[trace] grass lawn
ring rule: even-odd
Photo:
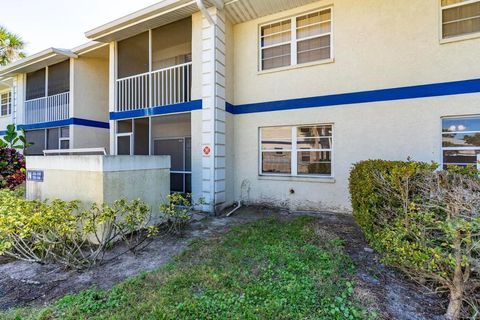
[[[349,257],[343,253],[342,242],[317,226],[313,217],[302,217],[283,222],[277,219],[267,219],[237,227],[223,236],[194,242],[188,250],[157,271],[140,275],[122,283],[107,291],[92,289],[73,295],[69,295],[46,307],[21,309],[0,313],[0,319],[358,319],[373,318],[354,297],[354,284],[350,279],[355,268]]]

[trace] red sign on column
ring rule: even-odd
[[[203,148],[203,156],[208,156],[206,157],[210,156],[211,152],[211,147],[209,145],[205,145]]]

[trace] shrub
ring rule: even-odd
[[[169,233],[177,233],[181,231],[190,221],[192,217],[192,213],[197,205],[201,205],[205,204],[204,198],[199,199],[198,203],[192,202],[192,195],[190,194],[173,193],[168,195],[167,196],[167,201],[160,206],[160,211],[166,227]]]
[[[480,285],[480,182],[477,175],[471,170],[436,171],[436,165],[409,161],[401,162],[371,160],[355,164],[350,176],[350,189],[354,218],[363,230],[368,241],[374,248],[383,254],[385,262],[399,268],[418,281],[449,293],[450,301],[446,315],[450,319],[460,318],[463,303],[463,311],[465,316],[471,315],[478,306]]]
[[[22,184],[25,180],[25,161],[23,155],[16,150],[11,148],[4,147],[0,147],[0,188],[6,188],[13,189],[18,186]]]
[[[110,205],[105,204],[101,205],[93,204],[89,210],[82,210],[78,201],[67,202],[62,200],[46,201],[30,201],[19,197],[11,190],[0,190],[0,255],[7,255],[22,260],[41,263],[56,262],[70,268],[81,269],[103,261],[105,252],[118,240],[125,240],[128,250],[136,251],[156,229],[147,227],[150,211],[147,205],[139,200],[129,202],[125,200],[119,200]],[[143,228],[148,228],[143,232],[136,232]],[[92,238],[99,240],[91,242]]]

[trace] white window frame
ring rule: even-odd
[[[130,156],[134,155],[134,128],[134,118],[130,118],[128,119],[124,119],[116,120],[115,123],[115,155],[118,155],[118,138],[121,137],[129,137]],[[116,132],[118,131],[118,122],[121,121],[125,121],[127,120],[131,121],[132,128],[131,132],[120,133]]]
[[[443,120],[452,120],[466,118],[476,118],[480,119],[480,115],[465,115],[463,116],[452,116],[442,117],[440,121],[440,159],[439,164],[440,162],[440,168],[443,170],[445,164],[444,161],[444,157],[443,152],[451,150],[455,151],[470,150],[480,150],[480,147],[443,147],[443,137],[445,133],[443,130]],[[480,171],[480,152],[477,156],[476,168]],[[454,133],[479,133],[480,131],[462,131],[460,132],[451,132]],[[455,164],[449,164],[452,165],[457,165]]]
[[[8,91],[0,93],[0,117],[6,117],[11,115],[12,113],[12,93],[11,91]],[[2,111],[2,107],[6,105],[7,107],[7,113],[4,114]],[[2,103],[2,99],[3,100],[5,95],[7,95],[7,103],[5,104]]]
[[[438,0],[439,10],[439,35],[440,43],[447,43],[465,40],[476,38],[480,37],[480,31],[471,33],[458,35],[450,37],[443,37],[443,11],[449,9],[463,6],[474,3],[480,2],[480,0],[470,0],[451,5],[446,6],[442,6],[442,0]]]
[[[62,150],[66,150],[71,149],[70,131],[70,126],[62,126],[64,127],[59,127],[59,149]],[[68,128],[69,132],[69,137],[62,137],[62,128]],[[62,149],[61,144],[62,141],[69,141],[69,148],[67,149]]]
[[[265,73],[288,69],[305,66],[321,64],[335,61],[334,60],[334,11],[333,6],[327,6],[285,18],[282,18],[259,25],[258,30],[258,72]],[[320,37],[330,35],[330,58],[303,63],[297,63],[297,46],[298,42]],[[319,24],[330,22],[331,27],[329,32],[324,34],[307,37],[301,39],[297,39],[297,18],[319,12],[326,11],[330,9],[331,19],[328,21],[320,22]],[[262,46],[262,27],[285,21],[290,19],[291,31],[291,39],[288,41],[268,46]],[[291,57],[290,65],[268,69],[263,69],[262,53],[264,49],[283,45],[290,44],[290,59]],[[304,26],[305,28],[312,25]]]
[[[264,126],[258,128],[258,176],[277,177],[288,177],[311,178],[316,178],[331,179],[335,177],[334,172],[334,146],[335,142],[334,125],[333,123],[320,123],[316,124],[285,125],[271,126]],[[292,144],[290,150],[276,150],[279,152],[291,152],[291,174],[281,173],[271,173],[262,171],[263,164],[262,159],[262,152],[266,151],[262,149],[262,129],[267,128],[272,128],[275,127],[291,127],[291,140]],[[311,126],[331,126],[332,130],[331,139],[331,144],[329,149],[297,149],[297,130],[301,127],[309,127]],[[298,151],[319,152],[330,152],[331,162],[331,172],[329,175],[323,174],[298,174]]]

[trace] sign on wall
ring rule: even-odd
[[[209,145],[205,145],[202,150],[203,156],[209,157],[211,153],[211,147]]]
[[[44,171],[40,170],[27,170],[27,181],[31,181],[42,182],[44,181]]]

